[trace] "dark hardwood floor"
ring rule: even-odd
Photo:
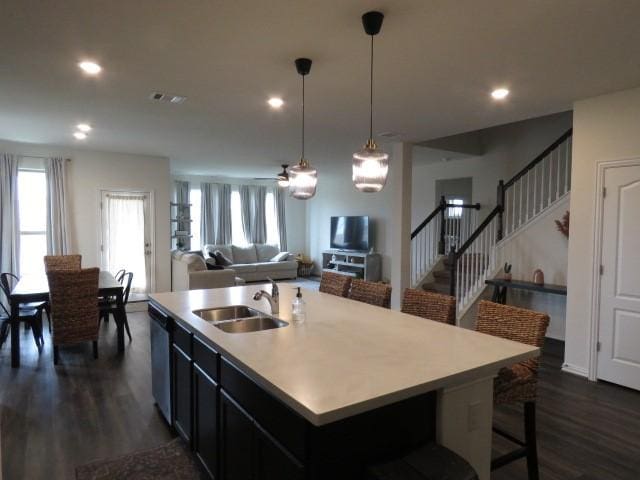
[[[19,370],[11,369],[8,343],[0,351],[0,381],[1,431],[3,480],[73,479],[75,466],[97,459],[111,457],[164,443],[171,438],[171,433],[155,409],[151,396],[148,319],[146,313],[130,313],[129,317],[134,341],[126,344],[125,355],[116,356],[115,327],[112,321],[101,329],[99,360],[93,360],[90,344],[61,350],[61,364],[54,369],[48,335],[44,352],[39,357],[29,333],[23,335],[23,364]],[[538,410],[538,433],[541,480],[635,480],[640,478],[640,393],[603,382],[591,383],[584,379],[559,372],[563,356],[556,343],[545,347],[540,375]],[[501,408],[496,411],[495,420],[501,427],[517,433],[522,433],[522,412],[517,408]],[[494,480],[526,480],[525,460],[520,460],[494,473]],[[498,437],[493,440],[496,454],[512,447]]]
[[[548,341],[542,357],[538,389],[537,415],[538,448],[540,471],[540,478],[545,480],[640,480],[640,392],[604,382],[590,382],[583,378],[559,371],[563,360],[562,342]],[[518,433],[519,438],[523,438],[523,416],[521,408],[501,406],[496,409],[493,423],[508,431]],[[526,460],[522,459],[493,473],[492,480],[526,480]],[[496,454],[506,453],[513,446],[500,437],[494,435],[494,449]]]
[[[151,394],[148,315],[144,312],[128,314],[134,342],[129,343],[127,338],[125,354],[116,355],[115,326],[113,320],[101,327],[99,346],[100,359],[94,361],[90,343],[60,350],[60,365],[54,368],[50,341],[47,334],[44,352],[39,357],[30,333],[22,335],[22,364],[19,370],[10,368],[10,349],[7,342],[0,351],[0,404],[2,408],[1,433],[3,480],[74,479],[76,466],[96,459],[107,458],[164,443],[172,437],[169,429],[156,411]]]

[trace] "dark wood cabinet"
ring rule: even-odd
[[[220,479],[225,480],[253,480],[254,437],[255,431],[254,423],[251,417],[232,400],[225,392],[221,390],[220,401]]]
[[[193,364],[194,423],[193,440],[193,447],[196,454],[201,463],[206,470],[210,478],[215,479],[218,475],[218,419],[219,387],[217,383],[202,370],[198,364]]]
[[[171,373],[172,423],[178,434],[188,443],[212,480],[351,480],[362,477],[363,467],[380,458],[400,454],[436,439],[436,392],[422,394],[321,426],[313,425],[266,389],[226,355],[218,353],[217,347],[198,332],[190,331],[176,319],[171,342]]]
[[[173,365],[173,376],[172,387],[173,395],[173,426],[179,434],[190,445],[192,437],[192,362],[190,357],[175,344],[172,347]]]
[[[256,430],[254,434],[254,448],[255,480],[270,480],[274,479],[283,480],[302,480],[304,477],[304,469],[302,465],[273,438],[256,423]]]
[[[270,435],[222,389],[220,398],[221,402],[221,478],[225,480],[302,480],[304,476],[304,467]]]

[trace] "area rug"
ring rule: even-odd
[[[111,459],[96,461],[76,468],[76,480],[194,480],[205,479],[191,454],[185,446],[181,439],[177,438],[167,444],[152,449],[135,452]]]

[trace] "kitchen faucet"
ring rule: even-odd
[[[270,294],[264,290],[261,290],[255,293],[253,299],[257,301],[263,298],[263,297],[267,299],[270,305],[272,314],[279,314],[279,290],[277,285],[275,281],[267,276],[267,278],[271,283],[272,290]]]

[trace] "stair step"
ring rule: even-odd
[[[449,281],[451,277],[451,273],[450,270],[442,270],[440,271],[435,271],[434,270],[433,275],[436,280],[437,281],[444,280]]]
[[[423,285],[423,290],[442,294],[449,295],[450,293],[450,286],[449,284],[439,283],[431,283]]]

